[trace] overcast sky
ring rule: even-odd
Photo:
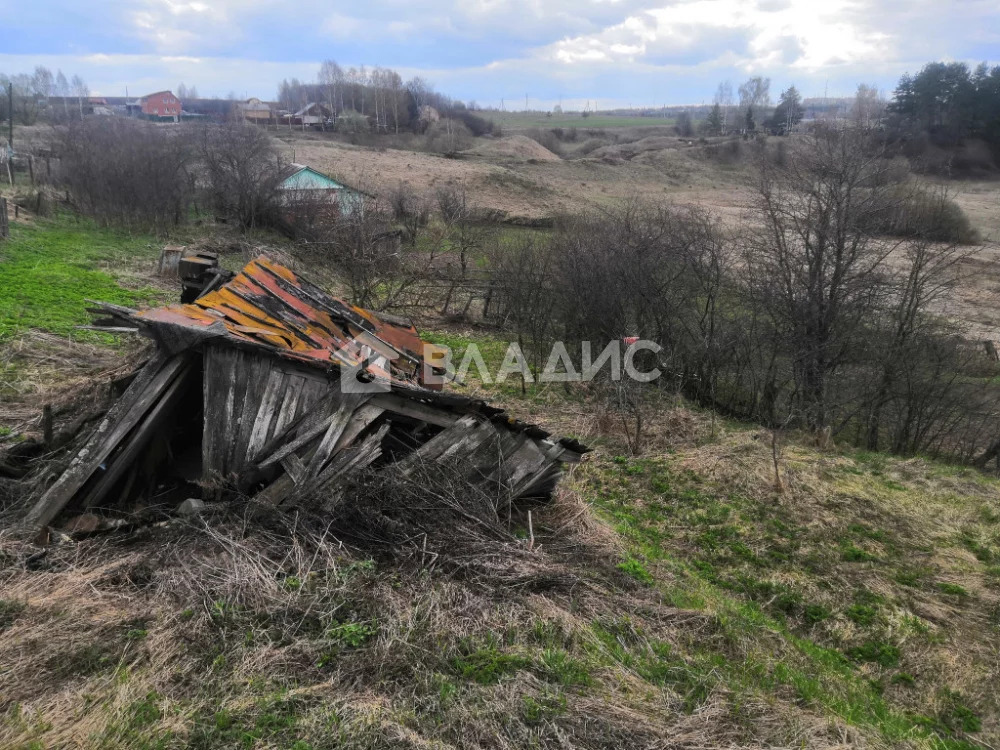
[[[719,81],[730,79],[735,85],[752,74],[772,77],[772,93],[794,83],[805,96],[848,95],[860,82],[875,83],[890,93],[901,74],[932,60],[1000,61],[1000,0],[581,0],[370,0],[352,3],[324,0],[36,0],[0,0],[0,72],[29,72],[37,63],[83,77],[96,95],[140,94],[184,83],[197,86],[200,96],[240,95],[273,98],[282,77],[314,81],[320,61],[331,58],[343,65],[382,65],[427,78],[439,91],[463,100],[521,109],[527,93],[531,108],[548,108],[561,100],[565,107],[579,107],[588,100],[597,108],[709,102]]]

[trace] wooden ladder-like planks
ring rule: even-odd
[[[188,363],[188,357],[183,354],[168,358],[157,357],[150,361],[133,381],[123,395],[110,410],[86,445],[77,455],[59,479],[38,501],[27,514],[24,523],[29,533],[34,534],[42,530],[64,509],[99,467],[143,420]]]

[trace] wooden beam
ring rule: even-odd
[[[123,450],[117,455],[105,462],[107,467],[104,473],[84,497],[82,502],[85,508],[97,507],[104,497],[125,473],[135,466],[135,462],[154,436],[161,433],[165,424],[174,414],[174,408],[190,382],[187,376],[191,373],[192,369],[189,362],[176,375],[155,405],[130,434]]]
[[[151,360],[130,385],[119,401],[114,404],[91,438],[76,456],[62,475],[37,502],[25,517],[24,526],[28,533],[35,534],[52,521],[128,434],[143,418],[187,361],[187,356],[179,355],[168,359],[158,356]]]
[[[375,396],[370,403],[391,412],[439,426],[450,427],[458,421],[457,417],[448,411],[426,404],[389,393],[383,393]]]
[[[339,439],[344,432],[355,411],[367,398],[367,394],[343,394],[343,399],[312,459],[309,466],[309,475],[315,477],[333,453]]]

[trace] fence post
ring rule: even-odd
[[[7,211],[7,199],[3,197],[0,197],[0,240],[9,237],[9,229]]]

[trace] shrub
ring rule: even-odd
[[[978,242],[978,234],[958,204],[943,190],[932,190],[910,185],[900,185],[885,192],[882,202],[865,220],[866,228],[872,232],[901,237],[909,237],[933,241],[972,244]]]
[[[457,110],[451,113],[451,117],[461,122],[468,130],[472,136],[477,137],[488,135],[499,135],[498,129],[495,123],[480,116],[466,110]]]
[[[61,156],[56,183],[67,192],[78,209],[96,219],[100,224],[139,229],[162,229],[184,220],[193,197],[196,153],[187,130],[177,131],[130,119],[108,118],[92,118],[74,122],[62,129],[57,138]]]
[[[245,227],[267,225],[277,221],[279,212],[277,188],[282,176],[282,168],[274,145],[267,133],[254,126],[237,121],[226,124],[206,127],[201,131],[199,145],[200,156],[205,168],[210,196],[215,208],[221,215],[233,218]]]
[[[462,121],[448,118],[433,123],[427,130],[427,143],[429,150],[450,156],[471,147],[473,136],[469,129]]]

